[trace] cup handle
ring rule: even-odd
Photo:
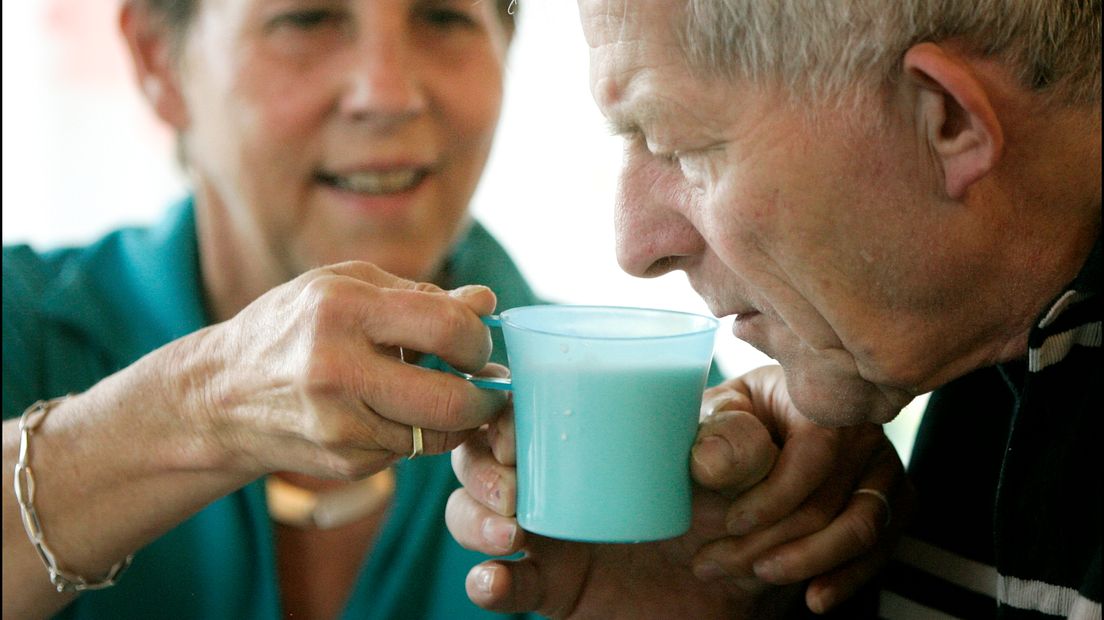
[[[512,389],[511,378],[485,377],[478,377],[465,373],[457,373],[463,378],[470,382],[478,388],[505,391],[509,391]]]
[[[458,376],[470,382],[478,388],[505,391],[510,391],[512,388],[512,381],[510,378],[488,377],[480,377],[465,373],[449,367],[452,372]],[[501,327],[501,321],[498,315],[488,315],[481,318],[482,322],[489,327],[493,328],[497,328]]]

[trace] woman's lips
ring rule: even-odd
[[[428,174],[428,169],[423,167],[409,167],[383,170],[359,171],[343,174],[320,172],[316,174],[317,180],[325,185],[344,191],[367,196],[385,196],[399,194],[414,189]]]

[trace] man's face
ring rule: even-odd
[[[940,195],[938,173],[910,117],[895,118],[873,103],[866,112],[820,110],[815,124],[782,97],[764,86],[692,77],[677,43],[678,4],[662,0],[634,1],[629,11],[617,0],[580,0],[581,17],[591,52],[591,87],[596,102],[627,143],[616,214],[619,263],[633,275],[652,276],[680,268],[717,316],[736,315],[734,334],[778,360],[784,366],[791,397],[805,416],[829,425],[887,421],[915,396],[962,372],[961,361],[984,336],[984,318],[964,311],[972,279],[983,276],[982,254],[971,254],[959,240],[972,231],[954,228],[961,215]]]

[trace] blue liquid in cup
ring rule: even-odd
[[[709,317],[652,310],[575,306],[540,306],[507,311],[501,315],[513,380],[518,462],[518,519],[522,527],[535,533],[565,539],[600,542],[635,542],[668,538],[684,534],[690,526],[691,487],[688,458],[696,434],[700,405],[712,354],[716,321]]]

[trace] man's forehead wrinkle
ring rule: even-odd
[[[602,3],[600,7],[592,3],[582,3],[590,10],[584,10],[581,15],[587,41],[591,48],[597,48],[629,38],[628,32],[630,15],[627,2],[610,0]]]
[[[682,56],[681,36],[678,23],[668,20],[658,24],[653,20],[642,20],[640,15],[651,15],[651,11],[638,0],[608,0],[597,7],[585,12],[582,18],[587,25],[586,30],[591,30],[598,36],[598,40],[592,41],[587,37],[592,48],[616,42],[643,41],[668,47]],[[661,0],[667,2],[673,0]]]
[[[639,3],[611,0],[600,4],[591,4],[585,14],[589,28],[593,27],[592,54],[592,84],[597,100],[607,117],[613,132],[622,135],[643,131],[649,139],[666,142],[677,132],[687,129],[695,133],[717,133],[716,123],[708,123],[708,111],[700,109],[679,95],[687,86],[688,72],[685,55],[677,32],[678,20],[642,22]]]
[[[607,12],[607,19],[618,19],[620,26],[618,32],[618,41],[624,41],[631,40],[630,19],[630,15],[627,2],[621,2],[619,15],[612,12]]]

